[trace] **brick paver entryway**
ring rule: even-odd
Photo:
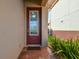
[[[43,48],[27,48],[29,49],[25,48],[24,48],[18,59],[55,59],[55,58],[51,56],[51,52],[49,48],[47,47]]]

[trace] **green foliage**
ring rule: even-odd
[[[48,42],[51,46],[52,48],[51,49],[53,53],[57,55],[61,55],[64,59],[79,59],[79,40],[78,39],[76,40],[73,39],[72,41],[72,39],[68,40],[62,40],[58,38],[57,38],[54,36],[49,36],[48,38]]]

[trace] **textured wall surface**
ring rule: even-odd
[[[53,31],[52,34],[59,38],[64,39],[73,39],[71,38],[75,39],[79,39],[79,31]]]
[[[53,8],[50,13],[51,15],[50,14],[51,18],[51,25],[53,26],[51,26],[53,30],[64,30],[71,31],[69,30],[74,31],[79,31],[79,0],[59,0],[58,2]]]
[[[23,9],[23,5],[22,0],[0,0],[0,59],[17,59],[17,58],[24,46],[24,15],[23,12],[24,14]]]

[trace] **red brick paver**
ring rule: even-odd
[[[55,59],[51,57],[51,52],[49,48],[47,47],[43,48],[32,48],[30,49],[24,48],[18,59]]]

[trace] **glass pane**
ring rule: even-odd
[[[31,35],[38,35],[39,33],[39,29],[38,31],[39,27],[39,16],[38,11],[31,11],[29,12],[30,14],[29,15],[30,19],[29,17],[29,22],[30,28],[29,26],[30,30],[29,32],[30,34]]]

